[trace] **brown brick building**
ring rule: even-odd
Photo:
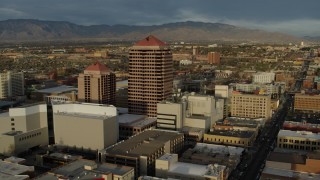
[[[220,64],[220,53],[216,52],[209,52],[208,55],[208,63],[211,64]]]
[[[115,105],[116,78],[115,74],[110,71],[106,66],[97,61],[97,62],[89,66],[85,69],[83,74],[79,74],[78,81],[78,100],[82,102],[96,103],[103,104],[110,104]]]
[[[151,35],[138,42],[130,49],[129,58],[129,67],[128,90],[128,101],[129,113],[136,114],[141,114],[151,116],[151,117],[156,116],[157,112],[157,103],[164,100],[172,94],[173,82],[173,66],[172,53],[170,49],[166,44],[155,37]]]

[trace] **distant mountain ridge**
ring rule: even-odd
[[[96,40],[100,39],[108,41],[135,41],[141,39],[150,34],[154,35],[165,41],[193,41],[200,42],[225,41],[248,42],[277,43],[298,42],[302,39],[293,36],[281,33],[263,31],[244,28],[226,24],[216,23],[208,23],[188,21],[184,22],[171,23],[160,25],[145,26],[125,25],[97,25],[85,26],[63,21],[46,21],[30,19],[16,19],[10,20],[0,21],[0,41],[11,42],[38,41],[57,41],[80,40]]]

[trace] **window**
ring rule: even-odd
[[[11,128],[12,131],[15,131],[15,128]]]
[[[11,118],[11,121],[14,121],[14,118]]]
[[[16,123],[11,123],[11,126],[14,126],[15,124]]]

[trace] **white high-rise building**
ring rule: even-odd
[[[0,73],[0,99],[4,99],[19,96],[23,96],[24,94],[24,76],[23,72],[15,72],[7,71],[9,72]]]

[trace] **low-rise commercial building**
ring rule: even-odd
[[[83,159],[78,159],[80,160],[77,160],[67,164],[54,169],[50,172],[39,176],[34,179],[40,180],[57,179],[63,178],[72,179],[78,179],[83,180],[94,179],[117,180],[133,180],[134,178],[134,168],[126,166],[121,166],[113,164],[107,163],[99,164],[93,161],[91,161]]]
[[[128,139],[129,140],[122,141],[105,149],[99,151],[98,156],[99,161],[122,165],[130,166],[135,168],[135,178],[137,178],[141,175],[149,175],[153,176],[155,173],[155,160],[165,153],[177,153],[181,151],[183,147],[184,143],[184,135],[173,131],[147,130]]]
[[[227,167],[230,172],[237,167],[241,160],[242,155],[245,149],[241,147],[229,146],[217,145],[213,144],[197,143],[194,148],[191,149],[191,148],[184,152],[180,158],[179,159],[180,162],[184,162],[188,163],[204,165],[215,164],[223,165]]]
[[[167,153],[162,156],[156,160],[156,176],[162,178],[168,178],[185,179],[189,179],[208,180],[206,179],[215,180],[224,180],[228,178],[229,173],[226,167],[225,166],[216,164],[202,165],[195,164],[182,162],[178,162],[178,155],[176,154],[171,154]]]
[[[306,155],[302,155],[290,153],[271,152],[271,153],[267,159],[265,167],[261,175],[261,179],[265,180],[266,179],[295,179],[293,180],[300,179],[320,179],[320,153],[309,153]]]
[[[119,118],[119,140],[125,140],[132,136],[140,133],[147,129],[151,129],[156,127],[157,121],[157,119],[151,117],[149,118],[144,115],[124,114],[120,115],[119,114],[118,120]]]
[[[243,147],[247,147],[252,146],[254,141],[255,141],[256,135],[256,133],[252,131],[228,131],[218,130],[214,130],[214,131],[204,134],[204,140],[202,140],[206,143],[210,143],[227,145],[231,145]]]
[[[320,149],[320,134],[304,131],[296,131],[284,130],[280,130],[277,139],[277,147],[280,148],[291,149],[307,151],[312,151]]]
[[[258,133],[259,129],[261,125],[258,121],[246,119],[244,117],[243,119],[237,118],[226,118],[225,120],[221,121],[217,121],[213,127],[211,127],[215,130],[222,130],[241,131],[251,131],[256,132],[256,136]]]

